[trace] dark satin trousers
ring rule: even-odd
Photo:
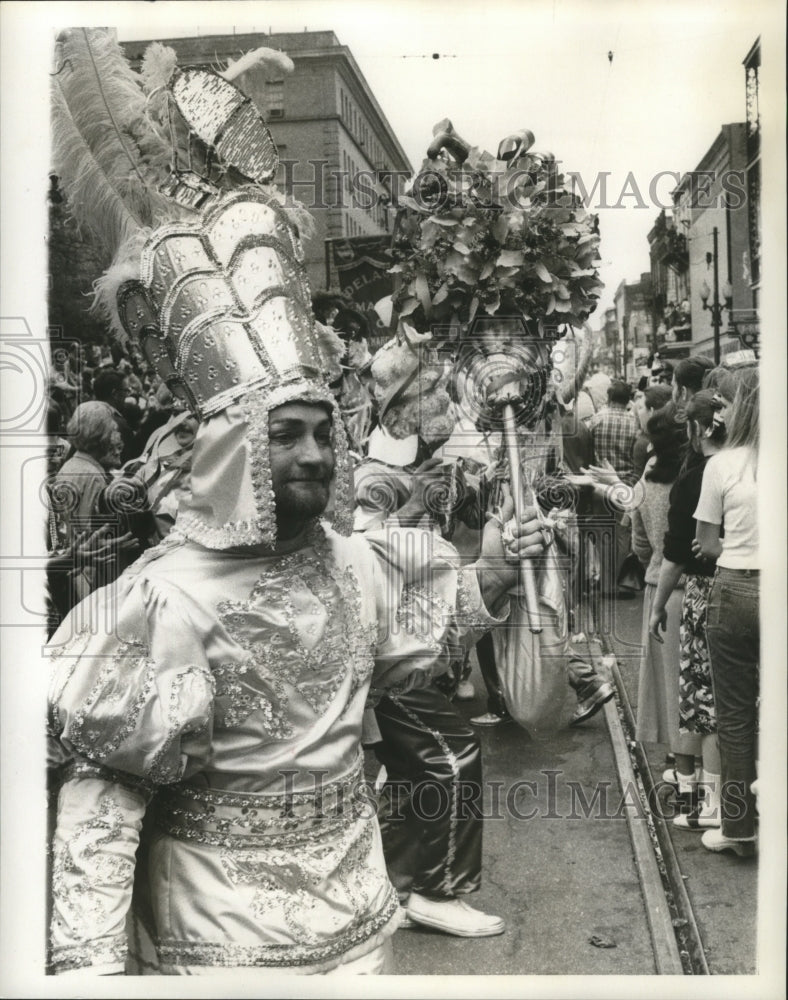
[[[374,746],[376,757],[386,767],[387,781],[382,792],[379,818],[389,875],[403,900],[411,890],[431,898],[451,898],[478,890],[481,877],[482,837],[482,779],[481,750],[478,738],[445,695],[432,685],[426,688],[382,699],[375,711],[383,741]]]

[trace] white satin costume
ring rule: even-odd
[[[375,809],[361,778],[360,741],[362,715],[370,688],[387,689],[445,669],[451,643],[475,640],[493,621],[482,603],[474,566],[462,569],[453,549],[432,535],[390,525],[364,538],[344,538],[323,522],[312,525],[295,550],[265,557],[240,546],[217,551],[176,531],[107,587],[73,610],[49,644],[54,657],[49,719],[52,744],[63,774],[52,855],[52,913],[49,967],[51,971],[199,973],[256,966],[291,972],[323,972],[374,949],[397,928],[398,900],[387,878]],[[155,944],[157,960],[134,964],[138,932],[143,925]],[[195,446],[194,479],[200,483],[200,448]],[[144,817],[143,847],[134,865]]]

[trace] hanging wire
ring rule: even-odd
[[[409,59],[413,58],[418,59],[427,59],[438,60],[442,58],[445,59],[454,59],[459,57],[455,54],[430,53],[432,54],[402,54],[397,58],[405,59]]]

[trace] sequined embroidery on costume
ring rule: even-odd
[[[434,652],[439,653],[443,650],[443,645],[435,636],[445,634],[447,625],[454,619],[454,608],[432,591],[425,587],[413,584],[406,586],[403,590],[397,613],[397,621],[401,623],[407,632],[418,637]]]
[[[49,647],[51,651],[50,657],[53,662],[53,667],[58,686],[49,693],[48,706],[47,735],[59,737],[63,729],[63,724],[58,709],[60,698],[70,680],[79,661],[79,657],[89,642],[92,632],[91,627],[87,625],[77,631],[64,643],[57,647]],[[68,657],[70,661],[66,668],[59,661]]]
[[[208,715],[203,719],[194,719],[184,718],[182,710],[184,686],[190,682],[197,687],[204,688],[207,696],[202,699],[211,712],[216,680],[205,667],[188,667],[177,674],[171,686],[167,708],[168,732],[152,761],[147,773],[149,780],[155,783],[163,784],[179,780],[182,776],[187,762],[187,754],[172,751],[173,745],[178,737],[184,740],[191,735],[194,739],[202,735],[207,739],[212,716]]]
[[[472,592],[467,579],[467,574],[476,572],[475,567],[471,566],[459,570],[457,581],[457,594],[455,620],[459,626],[471,629],[475,628],[487,630],[493,623],[507,621],[509,613],[509,601],[507,598],[501,609],[498,617],[494,616],[478,601],[473,601],[470,596]],[[478,595],[478,587],[473,589]]]
[[[271,918],[272,911],[279,911],[296,944],[315,945],[324,937],[327,931],[346,931],[347,912],[368,913],[371,891],[376,894],[386,887],[386,876],[369,862],[373,841],[373,828],[369,822],[348,826],[333,840],[321,838],[294,851],[277,847],[247,851],[222,852],[221,859],[225,873],[235,884],[255,886],[251,909],[259,919]],[[320,889],[332,876],[337,880],[345,898],[338,901],[334,892],[331,899],[321,898]]]
[[[346,704],[371,676],[374,626],[364,626],[361,621],[361,598],[354,572],[349,567],[342,573],[336,566],[321,527],[314,528],[311,545],[277,559],[274,566],[263,570],[246,601],[226,601],[218,605],[217,612],[230,637],[248,654],[240,663],[225,662],[216,670],[218,707],[225,725],[237,725],[253,712],[262,713],[267,733],[276,740],[290,737],[294,731],[288,717],[289,692],[294,688],[318,717],[324,713],[351,671],[351,691]],[[275,609],[284,617],[281,626],[260,615],[258,609]]]
[[[159,943],[158,950],[162,964],[169,966],[209,966],[229,968],[242,967],[259,967],[288,968],[320,964],[334,960],[367,941],[390,922],[400,907],[395,889],[391,886],[380,909],[373,915],[351,925],[345,930],[324,943],[303,945],[288,943],[281,944],[241,945],[232,943],[194,942],[174,941],[166,938]]]
[[[127,641],[119,644],[114,656],[99,672],[95,683],[84,702],[74,714],[68,735],[69,741],[77,752],[93,760],[101,761],[115,751],[135,730],[141,712],[148,701],[156,682],[157,665],[150,657],[147,644],[137,641]],[[128,676],[130,675],[142,674],[136,698],[128,704]],[[94,709],[101,704],[101,726],[97,723]],[[117,715],[107,711],[113,706],[117,706]]]
[[[52,890],[55,912],[53,919],[53,930],[59,922],[58,912],[64,916],[72,933],[87,940],[84,945],[69,946],[65,955],[55,948],[51,957],[52,963],[61,969],[95,963],[95,956],[87,954],[103,943],[91,939],[91,934],[107,920],[103,892],[95,890],[94,885],[105,886],[131,887],[134,865],[132,860],[102,851],[102,847],[122,839],[123,812],[112,795],[105,795],[101,801],[98,814],[75,828],[73,835],[54,852],[52,875]],[[103,942],[115,957],[125,955],[125,934]]]

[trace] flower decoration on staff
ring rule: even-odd
[[[552,154],[532,152],[533,135],[525,130],[503,139],[496,156],[471,146],[457,135],[448,119],[436,124],[428,155],[406,194],[401,196],[392,247],[397,286],[394,296],[394,308],[421,332],[437,324],[449,324],[467,331],[478,312],[490,315],[519,315],[528,320],[581,325],[595,308],[602,283],[598,276],[599,234],[597,217],[586,212],[579,196],[569,190]]]

